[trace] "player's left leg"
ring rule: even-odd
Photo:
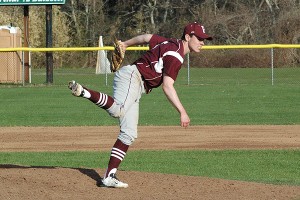
[[[69,82],[68,88],[72,90],[72,94],[75,96],[79,97],[83,97],[90,100],[92,102],[97,106],[106,110],[112,106],[114,102],[114,99],[110,96],[104,93],[95,91],[87,88],[78,83],[77,83],[73,80]]]
[[[117,118],[123,115],[125,111],[129,108],[134,101],[141,96],[141,93],[144,93],[144,88],[140,73],[138,71],[135,65],[128,65],[123,67],[115,73],[114,84],[114,97],[108,95],[104,93],[95,91],[87,88],[76,82],[74,80],[70,81],[68,87],[72,92],[73,96],[81,97],[85,98],[89,100],[97,106],[105,110],[113,117]]]

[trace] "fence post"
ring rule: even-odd
[[[187,62],[188,74],[188,78],[187,76],[188,79],[187,81],[189,86],[190,82],[190,65],[189,52],[187,55]]]
[[[108,86],[108,75],[106,67],[105,70],[105,86]]]
[[[52,5],[46,5],[46,47],[48,48],[52,48],[53,44],[52,37]],[[46,54],[46,83],[48,84],[52,84],[53,82],[53,52],[47,51]]]
[[[274,50],[273,49],[275,48],[271,48],[271,77],[272,87],[274,84]]]
[[[24,52],[25,51],[22,51],[22,85],[25,86],[25,62],[24,57],[25,59]]]

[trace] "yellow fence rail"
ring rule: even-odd
[[[58,51],[87,51],[108,50],[114,50],[114,47],[110,46],[105,46],[107,47],[69,47],[49,48],[39,48],[27,47],[7,48],[0,48],[0,52],[21,51],[41,52]],[[261,49],[282,48],[300,48],[300,44],[263,44],[259,45],[211,45],[203,46],[203,49]],[[149,50],[149,46],[144,46],[146,47],[128,47],[127,50]]]

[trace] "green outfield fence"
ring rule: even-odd
[[[267,44],[265,45],[212,45],[204,46],[200,54],[194,54],[193,60],[199,58],[199,62],[190,63],[190,57],[193,54],[187,56],[183,71],[183,76],[178,79],[179,84],[197,84],[201,85],[208,84],[271,84],[299,84],[300,80],[300,62],[292,66],[276,63],[276,57],[281,56],[274,53],[275,49],[282,51],[286,49],[292,49],[297,50],[295,54],[299,55],[298,49],[300,48],[300,44]],[[42,84],[47,83],[46,78],[46,67],[32,68],[30,62],[29,67],[29,80],[25,80],[25,66],[24,62],[25,52],[29,52],[31,58],[38,54],[49,52],[57,53],[62,52],[70,52],[73,54],[78,54],[78,59],[80,59],[79,52],[94,52],[94,56],[100,51],[112,51],[114,48],[110,45],[105,47],[84,47],[62,48],[29,48],[25,47],[9,48],[0,48],[0,84],[16,84],[25,86],[27,84]],[[238,66],[218,67],[216,63],[203,59],[207,55],[214,57],[218,55],[220,51],[229,51],[233,57],[229,58],[234,60],[234,55],[243,50],[248,50],[245,55],[255,53],[255,55],[268,55],[267,65],[262,67],[257,67],[255,63],[251,64],[251,59],[247,66],[242,67]],[[81,82],[92,77],[96,77],[96,59],[92,59],[94,61],[87,66],[64,67],[66,66],[56,67],[53,70],[53,84],[65,84],[59,80],[58,76],[66,76],[75,77],[81,74]],[[106,72],[99,76],[103,77],[100,82],[106,85],[111,84],[112,76],[109,72]],[[145,51],[149,49],[148,47],[129,47],[126,54],[139,51]],[[193,76],[193,70],[198,70],[197,76]],[[205,67],[201,66],[205,64]]]

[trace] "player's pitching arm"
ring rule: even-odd
[[[162,88],[167,98],[180,114],[180,118],[181,124],[182,127],[186,127],[189,126],[190,120],[190,119],[178,96],[176,91],[174,87],[174,80],[170,77],[166,75],[164,75],[163,81]]]

